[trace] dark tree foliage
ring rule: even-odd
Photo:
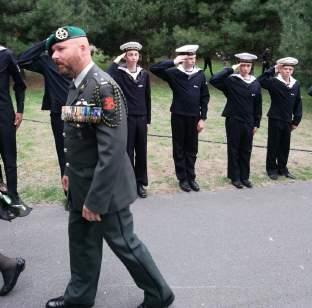
[[[159,57],[169,57],[173,55],[176,47],[183,44],[200,44],[199,55],[204,56],[209,55],[214,58],[217,52],[232,56],[237,52],[248,51],[261,55],[266,48],[270,48],[274,59],[281,56],[292,55],[299,58],[301,64],[298,70],[305,76],[311,75],[310,68],[312,64],[311,48],[312,2],[305,0],[205,0],[134,0],[130,1],[118,0],[28,0],[20,1],[14,0],[8,1],[0,0],[0,44],[4,44],[14,49],[17,53],[32,43],[45,38],[58,27],[67,24],[80,26],[87,31],[91,41],[108,56],[115,56],[120,54],[119,46],[126,41],[135,40],[140,41],[143,45],[143,57],[147,62],[154,61]]]
[[[283,28],[281,35],[281,42],[279,48],[279,56],[291,56],[299,58],[299,64],[296,68],[296,77],[305,85],[311,85],[312,83],[312,30],[312,2],[304,0],[279,0],[278,4]]]

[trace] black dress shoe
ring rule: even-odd
[[[174,301],[175,297],[176,296],[172,293],[169,297],[163,304],[161,307],[162,308],[168,308]],[[143,302],[144,303],[142,303],[136,308],[155,308],[152,306],[148,305]]]
[[[271,178],[269,179],[276,180],[278,179],[278,175],[275,173],[271,173],[273,174],[269,174],[267,175]]]
[[[8,294],[14,287],[15,286],[17,281],[20,274],[25,268],[25,261],[24,259],[19,257],[20,258],[16,258],[16,267],[12,269],[2,271],[3,278],[4,282],[4,284],[1,290],[0,291],[0,296],[4,296]]]
[[[240,189],[244,188],[243,187],[242,183],[238,180],[234,180],[236,181],[231,181],[231,184],[237,188]]]
[[[137,192],[139,196],[139,197],[144,198],[146,198],[147,197],[147,193],[145,188],[144,188],[142,184],[137,184]]]
[[[253,186],[252,182],[247,179],[248,180],[241,180],[241,182],[244,186],[248,188],[252,188]]]
[[[179,181],[179,185],[181,189],[182,190],[186,192],[190,192],[191,190],[191,188],[189,184],[186,180],[181,180],[183,181]]]
[[[64,296],[59,296],[61,297],[50,299],[46,304],[46,308],[90,308],[93,307],[89,305],[71,304],[65,303],[64,298]]]
[[[46,308],[64,308],[68,306],[65,305],[64,298],[63,296],[59,296],[61,297],[50,299],[46,304]]]
[[[29,215],[32,210],[32,208],[26,205],[22,200],[18,194],[12,196],[12,203],[10,206],[14,212],[15,212],[17,217],[24,217],[28,215]]]
[[[189,180],[189,182],[188,182],[191,189],[194,191],[198,192],[200,189],[199,185],[198,184],[195,180]]]
[[[284,176],[291,179],[295,179],[297,178],[293,175],[288,171],[284,173]]]

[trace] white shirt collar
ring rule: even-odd
[[[74,83],[76,88],[78,88],[81,83],[85,77],[92,67],[93,67],[94,63],[92,60],[79,74],[73,81]]]
[[[284,83],[284,84],[290,88],[292,88],[294,85],[296,81],[296,79],[291,76],[290,77],[290,82],[288,83],[282,78],[281,74],[279,74],[274,78],[276,78],[280,81]]]
[[[253,75],[249,75],[248,74],[249,78],[245,78],[240,74],[232,74],[231,76],[237,77],[244,81],[245,82],[249,84],[255,81],[256,79]]]
[[[7,48],[1,45],[0,46],[0,51],[7,49]]]
[[[200,71],[202,69],[198,68],[200,67],[194,66],[192,71],[186,71],[182,64],[181,64],[177,66],[177,70],[178,69],[184,73],[188,75],[192,75]]]
[[[130,72],[126,66],[118,66],[118,69],[125,71],[125,72],[131,76],[132,76],[132,77],[135,81],[137,78],[137,77],[142,70],[143,69],[139,66],[137,66],[136,71],[137,72]]]

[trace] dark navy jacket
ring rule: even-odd
[[[253,127],[259,127],[262,115],[262,102],[261,87],[258,81],[256,80],[250,83],[246,83],[240,78],[236,76],[230,76],[234,73],[232,68],[225,68],[224,70],[212,76],[210,83],[215,87],[223,92],[227,99],[225,107],[223,111],[222,116],[227,117],[232,117],[238,120],[245,122],[249,124]]]
[[[275,68],[271,67],[262,75],[258,79],[262,87],[268,90],[271,98],[271,105],[267,115],[270,118],[285,121],[297,126],[300,122],[302,118],[302,103],[300,91],[300,85],[298,81],[296,81],[292,88],[287,87],[287,85],[278,79],[274,77],[275,73]]]
[[[12,100],[10,94],[10,77],[12,77],[14,82],[13,90],[14,89],[17,107],[17,113],[23,113],[24,109],[24,105],[25,93],[26,86],[23,79],[19,68],[16,59],[11,50],[7,49],[2,49],[0,52],[0,116],[4,115],[5,116],[11,115],[14,111]]]
[[[173,93],[173,98],[170,110],[172,113],[187,116],[197,116],[204,120],[207,118],[208,104],[210,96],[209,93],[206,78],[202,70],[192,75],[189,75],[176,68],[172,60],[167,60],[159,63],[155,64],[150,67],[151,72],[168,83]]]
[[[18,60],[19,65],[23,68],[32,71],[39,73],[44,76],[45,90],[42,103],[42,110],[50,110],[54,113],[61,113],[63,104],[65,105],[68,93],[69,84],[71,80],[64,76],[59,73],[56,65],[48,54],[45,53],[45,40],[36,44],[32,47],[19,55]]]
[[[147,115],[147,123],[150,124],[151,122],[151,93],[150,80],[149,75],[146,70],[142,69],[138,75],[136,80],[133,79],[132,76],[123,70],[118,68],[119,64],[114,63],[108,68],[107,72],[118,84],[122,90],[125,96],[127,103],[128,111],[128,115]]]

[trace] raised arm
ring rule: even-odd
[[[226,92],[226,84],[225,82],[228,77],[234,72],[233,68],[224,68],[222,71],[217,73],[212,76],[210,80],[210,84],[211,84],[218,89],[224,92]]]
[[[275,70],[275,66],[272,66],[267,70],[260,76],[257,78],[263,88],[267,89],[267,90],[271,88],[272,80],[276,72]]]
[[[34,45],[30,48],[20,54],[17,60],[20,67],[28,70],[36,72],[41,73],[42,71],[41,65],[37,62],[40,57],[45,51],[45,44],[46,40],[44,40]]]
[[[150,71],[154,74],[161,79],[167,81],[168,83],[169,79],[169,76],[167,70],[170,68],[175,66],[174,61],[172,60],[164,60],[166,61],[162,61],[151,66],[150,67]]]
[[[116,57],[112,64],[109,67],[106,72],[111,76],[111,77],[116,78],[118,72],[118,68],[120,61],[124,58],[125,54],[125,53],[122,54]]]

